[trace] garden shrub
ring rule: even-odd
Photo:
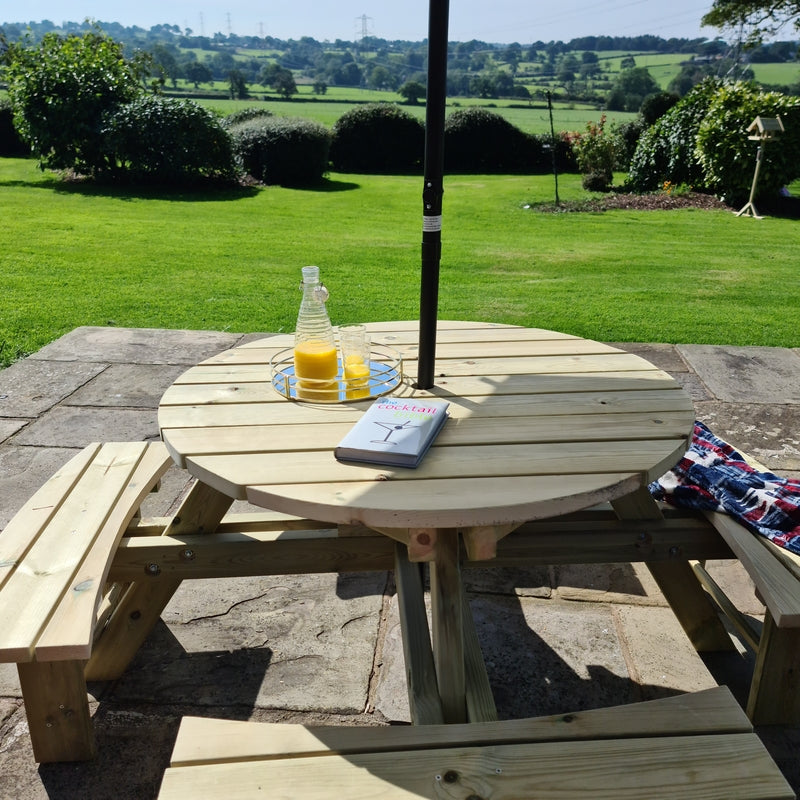
[[[236,153],[245,171],[255,179],[271,185],[295,186],[310,185],[320,182],[327,170],[331,138],[330,132],[324,125],[307,119],[260,116],[230,127]]]
[[[775,197],[779,189],[800,175],[800,98],[792,97],[776,92],[764,92],[754,85],[740,81],[722,85],[715,94],[698,128],[696,143],[696,156],[704,172],[705,186],[730,204],[737,205],[746,201],[751,188],[759,143],[748,138],[747,129],[756,117],[782,117],[785,131],[763,145],[763,154],[755,197]]]
[[[584,174],[582,178],[582,186],[586,191],[601,192],[608,192],[611,181],[609,180],[608,173],[592,171]]]
[[[645,97],[641,105],[640,113],[646,126],[652,125],[670,109],[676,105],[680,99],[679,95],[673,92],[662,91]]]
[[[229,129],[246,122],[256,119],[261,119],[273,116],[273,112],[267,108],[259,107],[248,107],[234,112],[222,118],[221,122],[224,127]]]
[[[96,30],[80,35],[71,34],[65,37],[52,32],[45,34],[38,46],[32,47],[25,41],[10,44],[5,55],[8,91],[14,110],[16,127],[25,142],[29,143],[42,168],[72,170],[89,176],[104,165],[104,145],[100,132],[102,115],[120,104],[132,101],[141,91],[139,79],[141,73],[137,63],[126,61],[123,55],[123,46]]]
[[[610,134],[614,142],[615,160],[615,169],[625,172],[629,170],[632,159],[638,145],[639,139],[649,126],[645,122],[642,115],[638,115],[635,119],[612,125]]]
[[[364,104],[346,112],[334,123],[330,154],[332,166],[336,171],[376,174],[399,174],[420,172],[424,154],[424,127],[421,121],[395,104]]]
[[[713,192],[732,205],[744,201],[749,194],[754,172],[757,143],[748,139],[747,128],[756,116],[782,116],[786,130],[773,142],[766,143],[756,196],[774,196],[781,187],[800,175],[800,100],[774,92],[764,92],[752,84],[708,79],[699,84],[643,134],[631,163],[627,185],[635,191],[653,191],[668,182],[672,185],[684,184],[699,190]]]
[[[560,174],[578,172],[577,163],[568,137],[563,133],[557,135],[554,144],[550,134],[539,134],[533,136],[534,142],[532,148],[532,164],[530,174],[547,174],[553,172],[553,155],[550,148],[555,148],[556,171]]]
[[[25,144],[14,126],[13,117],[13,110],[10,101],[4,98],[0,98],[0,156],[5,157],[11,157],[26,156],[30,155],[30,148]]]
[[[525,133],[498,114],[477,106],[452,112],[446,119],[444,152],[445,170],[452,173],[530,173],[541,168],[543,162],[542,141]]]
[[[583,183],[584,188],[594,191],[607,191],[611,185],[613,178],[613,172],[616,162],[615,142],[612,136],[605,132],[606,115],[602,115],[598,123],[591,122],[587,123],[584,133],[574,133],[569,136],[577,164],[580,171],[584,176]]]
[[[143,96],[130,103],[122,105],[104,116],[102,132],[106,156],[105,175],[114,178],[124,177],[136,181],[176,183],[186,183],[209,178],[230,180],[237,176],[237,168],[231,139],[212,112],[187,99],[166,98],[158,96]]]
[[[626,186],[632,190],[643,192],[657,190],[666,180],[676,185],[687,184],[701,190],[705,185],[703,170],[695,154],[696,138],[700,124],[721,82],[712,78],[700,83],[641,135],[630,165]]]

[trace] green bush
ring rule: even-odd
[[[615,158],[615,169],[625,172],[629,170],[632,159],[638,145],[639,139],[649,126],[645,122],[642,115],[637,115],[636,119],[612,125],[610,132],[614,142]]]
[[[627,184],[633,191],[653,191],[668,182],[714,193],[735,205],[745,200],[749,194],[754,173],[757,143],[748,139],[747,128],[757,116],[773,117],[780,115],[784,120],[786,131],[764,146],[764,156],[760,170],[757,191],[758,197],[775,196],[780,188],[800,175],[800,99],[773,92],[763,92],[752,84],[707,79],[694,88],[642,135],[631,163]]]
[[[132,102],[121,106],[104,116],[102,132],[106,156],[105,175],[118,179],[122,177],[139,182],[191,183],[199,179],[234,179],[237,175],[236,161],[230,136],[222,127],[214,114],[190,100],[149,96],[143,96]]]
[[[444,150],[445,170],[452,173],[502,173],[523,174],[541,170],[544,163],[542,141],[523,132],[498,114],[480,107],[456,110],[446,118]]]
[[[603,113],[598,123],[590,122],[586,124],[585,133],[574,133],[570,136],[572,147],[579,170],[584,176],[583,187],[595,191],[607,191],[612,183],[614,167],[616,163],[616,152],[614,139],[610,134],[605,132],[606,117]]]
[[[606,172],[593,172],[583,173],[582,180],[582,186],[585,190],[595,192],[609,192],[610,181]]]
[[[273,116],[273,112],[267,108],[259,107],[249,107],[234,112],[222,118],[221,122],[224,127],[229,129],[255,119],[261,119]]]
[[[4,98],[0,98],[0,156],[5,157],[11,157],[26,156],[30,155],[30,148],[23,142],[14,125],[13,118],[13,110],[10,102]]]
[[[307,119],[278,117],[258,118],[232,126],[230,130],[236,153],[245,171],[254,178],[267,184],[287,186],[311,185],[320,182],[328,168],[331,135],[327,128],[321,124]]]
[[[706,188],[735,206],[747,200],[751,188],[759,143],[749,139],[747,129],[757,116],[773,118],[780,115],[784,122],[785,131],[763,145],[763,157],[759,172],[756,197],[777,196],[778,190],[800,175],[800,98],[790,97],[777,92],[764,92],[752,84],[741,82],[724,84],[716,92],[698,128],[696,143],[696,155],[703,170]]]
[[[553,157],[552,148],[555,148],[555,167],[558,174],[569,173],[578,173],[578,168],[569,138],[562,132],[553,143],[550,134],[541,134],[533,136],[534,141],[532,149],[533,154],[530,174],[548,174],[553,172]]]
[[[424,153],[424,127],[421,121],[397,105],[389,104],[366,104],[347,111],[334,124],[330,153],[331,163],[336,171],[375,174],[404,174],[421,172]]]
[[[653,124],[669,110],[679,102],[680,98],[678,94],[671,92],[663,91],[646,96],[642,103],[640,112],[644,122],[648,126]]]
[[[721,82],[716,79],[708,79],[694,87],[685,97],[662,116],[640,138],[630,165],[626,186],[634,191],[654,191],[668,181],[675,185],[686,184],[700,190],[706,186],[702,168],[695,154],[696,138],[699,127]]]
[[[103,114],[123,103],[133,100],[141,90],[138,80],[141,73],[137,64],[126,60],[123,55],[123,46],[97,31],[80,35],[71,34],[65,37],[52,33],[45,34],[39,45],[31,48],[27,41],[10,44],[4,58],[7,64],[8,93],[14,108],[16,127],[43,168],[74,170],[83,174],[92,174],[103,166],[104,150],[100,129]]]

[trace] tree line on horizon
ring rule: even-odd
[[[67,21],[57,24],[49,20],[22,22],[3,22],[0,27],[9,41],[18,41],[30,33],[35,44],[45,33],[79,34],[93,30],[98,26],[110,37],[125,44],[141,45],[147,43],[169,41],[182,48],[191,49],[240,48],[267,50],[285,50],[297,43],[322,44],[339,48],[355,48],[370,52],[383,47],[401,51],[425,46],[426,40],[407,40],[365,36],[355,40],[318,40],[305,35],[297,39],[282,39],[270,36],[244,36],[232,33],[226,34],[218,32],[210,36],[198,35],[191,29],[168,24],[158,24],[146,29],[139,26],[125,26],[120,23],[87,19],[81,22]],[[537,40],[521,45],[525,50],[563,52],[588,50],[678,53],[703,53],[709,41],[706,37],[686,38],[672,37],[668,39],[653,35],[625,36],[600,35],[574,38],[566,42],[561,40]],[[472,49],[499,50],[519,42],[501,43],[472,39],[467,42],[451,41],[450,46],[454,48],[461,44],[468,44]]]

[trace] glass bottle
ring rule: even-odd
[[[302,268],[303,280],[302,286],[303,292],[295,333],[294,360],[298,399],[320,402],[334,402],[338,400],[338,359],[333,329],[325,305],[329,293],[319,281],[319,267],[307,266]]]

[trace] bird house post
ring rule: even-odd
[[[757,219],[761,218],[754,205],[754,199],[761,163],[763,159],[763,149],[765,143],[779,133],[785,131],[780,116],[774,118],[757,116],[747,129],[748,139],[760,142],[756,154],[756,164],[748,203],[736,214],[737,216],[748,215]]]

